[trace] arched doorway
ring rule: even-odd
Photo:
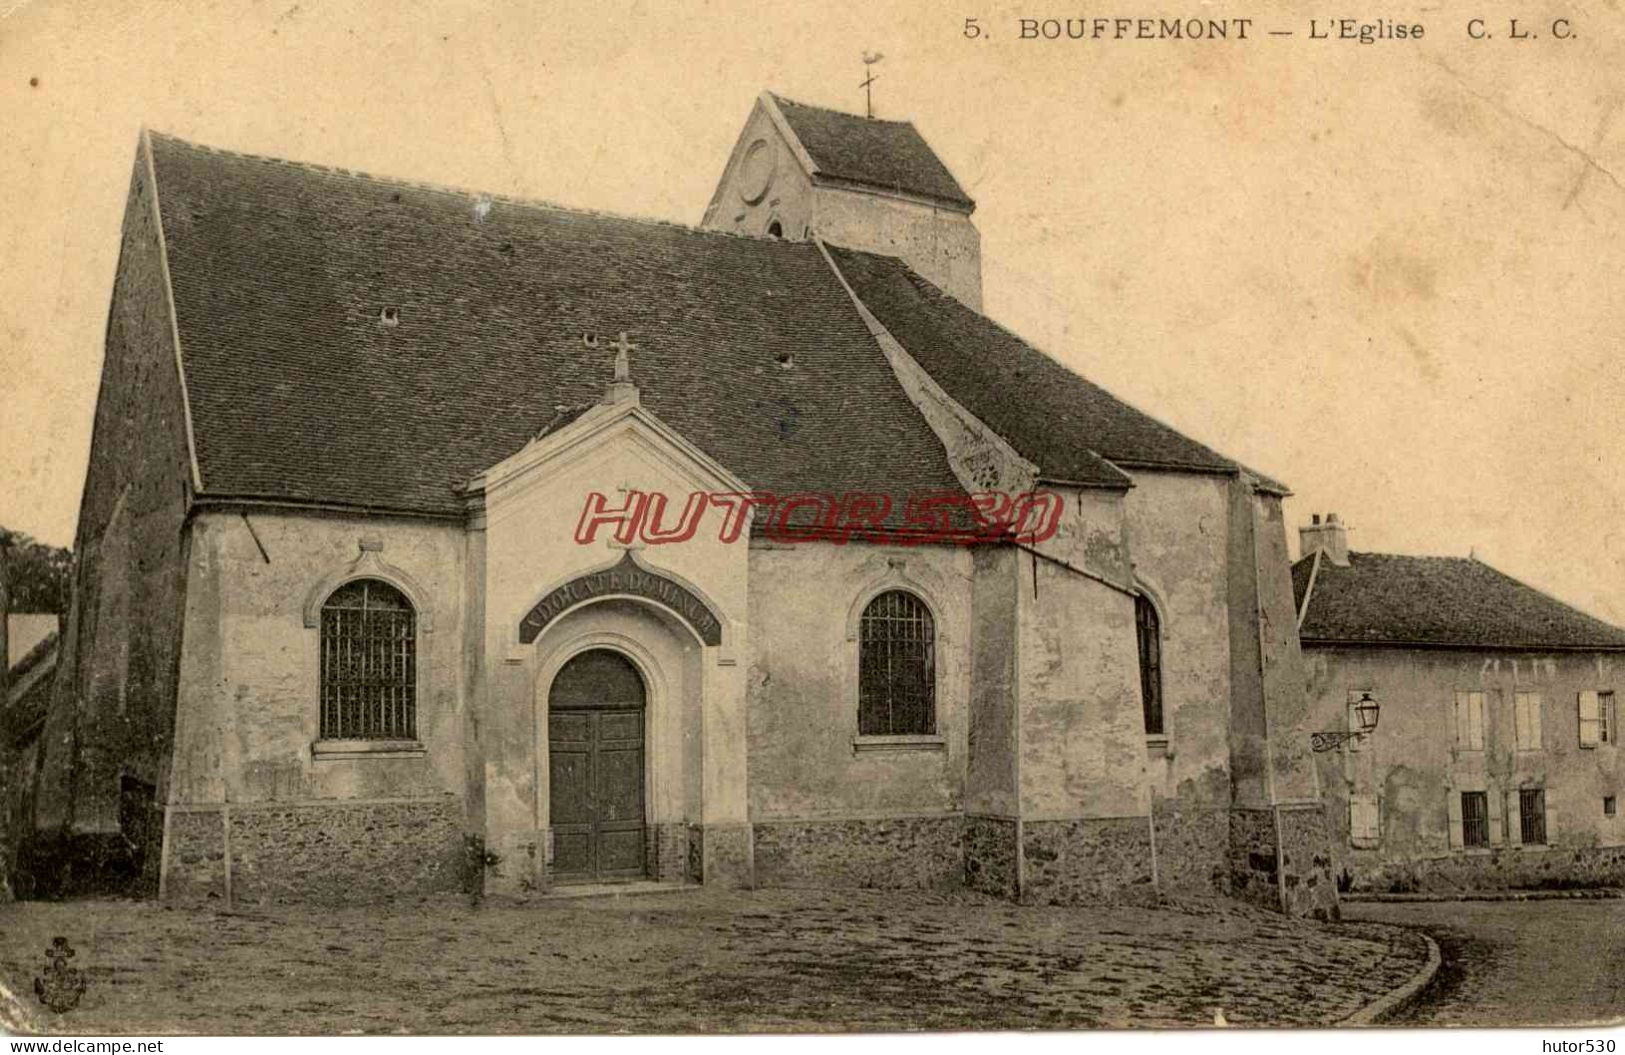
[[[555,883],[639,878],[646,874],[644,736],[646,693],[642,675],[622,653],[597,647],[577,654],[562,666],[553,681],[548,698],[549,803],[554,852],[552,874]]]

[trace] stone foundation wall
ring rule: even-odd
[[[963,886],[965,874],[962,834],[965,822],[958,816],[951,817],[759,822],[754,825],[756,881],[760,886],[901,889],[947,889]]]
[[[650,824],[646,829],[646,861],[650,877],[662,883],[681,883],[687,878],[689,867],[689,825],[685,822]]]
[[[165,900],[193,901],[225,897],[225,830],[222,812],[217,809],[201,810],[183,810],[171,808],[168,815],[167,851],[166,866],[162,887]]]
[[[1273,810],[1269,808],[1254,809],[1237,807],[1229,810],[1228,827],[1229,840],[1228,855],[1231,895],[1268,909],[1279,910],[1281,905],[1277,876],[1279,870]]]
[[[1280,838],[1282,849],[1282,879],[1285,890],[1285,910],[1290,915],[1326,920],[1339,918],[1336,885],[1332,870],[1333,856],[1323,807],[1318,804],[1311,807],[1278,807]]]
[[[1605,847],[1529,849],[1518,847],[1499,848],[1484,852],[1458,852],[1447,856],[1383,862],[1373,854],[1364,862],[1358,854],[1350,871],[1353,891],[1385,893],[1565,889],[1625,886],[1625,846]]]
[[[704,826],[702,834],[702,862],[704,884],[728,888],[748,888],[753,885],[753,845],[751,824],[714,824]]]
[[[165,899],[181,901],[228,897],[234,905],[285,902],[362,903],[463,889],[467,866],[461,801],[449,796],[435,800],[234,805],[204,810],[171,810]]]
[[[1269,808],[1234,808],[1230,814],[1230,878],[1232,895],[1264,907],[1293,915],[1336,920],[1339,916],[1336,883],[1332,870],[1332,854],[1323,806],[1315,804]]]
[[[1149,899],[1155,895],[1151,864],[1151,831],[1146,817],[1023,822],[1022,835],[1024,870],[1021,900],[1030,903],[1065,905],[1111,900]]]
[[[1155,844],[1159,890],[1171,894],[1229,894],[1230,878],[1227,858],[1229,834],[1228,807],[1207,807],[1181,806],[1176,800],[1157,801],[1154,808]]]
[[[964,818],[963,849],[963,873],[966,886],[991,895],[1013,899],[1018,896],[1020,884],[1020,870],[1018,836],[1018,823],[1013,819],[982,816],[968,816]]]
[[[692,883],[702,883],[704,878],[704,829],[701,825],[690,824],[687,829],[687,871],[686,878]]]

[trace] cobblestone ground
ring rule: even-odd
[[[1346,917],[1403,924],[1426,930],[1441,945],[1441,970],[1417,1001],[1391,1022],[1395,1025],[1464,1025],[1473,1026],[1576,1025],[1604,1021],[1625,1022],[1625,900],[1553,900],[1521,902],[1360,903],[1343,905]]]
[[[50,1033],[365,1033],[787,1031],[1212,1026],[1217,1010],[1232,1025],[1303,1025],[1336,1021],[1408,978],[1423,960],[1420,938],[1379,924],[1320,925],[1215,900],[1147,908],[1045,908],[1016,906],[971,895],[936,896],[914,893],[702,890],[611,899],[551,900],[523,906],[441,900],[371,909],[280,909],[233,913],[130,902],[26,903],[0,908],[0,979],[35,1008],[34,1029]],[[91,981],[80,1008],[60,1017],[33,1004],[32,981],[53,935],[67,936]]]

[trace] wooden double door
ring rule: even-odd
[[[647,875],[644,737],[646,702],[642,677],[624,656],[608,649],[594,649],[579,654],[564,664],[550,689],[548,723],[550,799],[550,821],[554,849],[552,873],[555,882],[583,882],[634,879]]]

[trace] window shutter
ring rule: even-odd
[[[1598,743],[1599,708],[1598,693],[1593,690],[1586,690],[1578,693],[1579,742],[1582,747],[1594,746]]]
[[[1543,798],[1545,819],[1545,844],[1551,846],[1556,844],[1555,810],[1552,801],[1549,787]]]
[[[1463,692],[1455,692],[1456,741],[1458,748],[1472,750],[1482,750],[1483,744],[1484,703],[1485,694],[1481,692]]]
[[[1514,789],[1506,792],[1503,796],[1506,820],[1507,836],[1506,842],[1510,845],[1517,845],[1522,843],[1523,839],[1521,809],[1518,790]]]
[[[1539,693],[1527,692],[1517,692],[1514,697],[1516,746],[1520,750],[1539,750],[1542,746],[1541,711],[1541,699]]]
[[[1452,849],[1458,849],[1464,847],[1462,809],[1459,791],[1453,789],[1448,792],[1449,844]]]
[[[1349,835],[1351,845],[1360,848],[1372,848],[1380,844],[1380,799],[1375,795],[1352,795],[1349,799]]]
[[[1492,795],[1486,795],[1486,810],[1488,817],[1488,836],[1490,845],[1500,845],[1503,841],[1503,819],[1502,810],[1497,808],[1499,804],[1504,804],[1504,797],[1499,798]]]

